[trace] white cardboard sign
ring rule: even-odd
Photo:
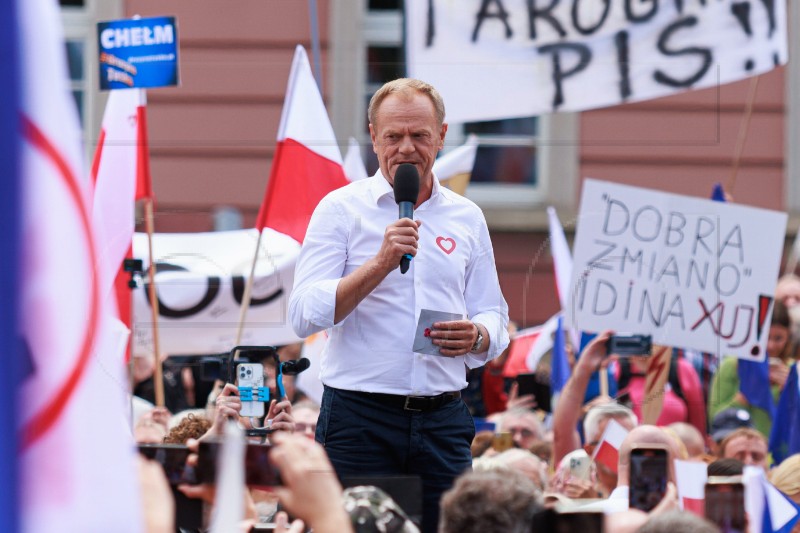
[[[159,322],[159,349],[165,355],[196,355],[226,352],[234,347],[238,327],[244,288],[256,250],[257,229],[222,232],[154,234],[153,251],[157,268],[156,285],[160,311]],[[270,229],[264,229],[256,268],[251,301],[240,345],[281,345],[299,341],[287,318],[288,298],[293,286],[294,270],[300,246],[294,239]],[[153,349],[153,324],[145,277],[133,293],[134,304],[133,353],[137,356],[151,356]],[[146,234],[136,233],[133,242],[133,256],[144,260],[145,272],[149,264]]]
[[[684,90],[711,87],[763,73],[787,62],[786,2],[772,0],[458,0],[415,0],[405,2],[406,51],[409,76],[430,82],[443,94],[449,122],[463,122],[538,115],[558,111],[577,111],[660,97]]]
[[[620,332],[652,334],[654,343],[758,360],[764,359],[771,317],[773,296],[778,276],[787,219],[785,213],[673,194],[588,179],[584,183],[574,249],[574,264],[568,313],[577,329],[596,332],[609,328]]]

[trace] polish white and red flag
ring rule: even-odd
[[[129,276],[122,269],[124,258],[132,256],[131,250],[135,224],[135,200],[153,198],[149,161],[149,151],[147,136],[145,91],[137,89],[122,89],[110,91],[91,168],[91,181],[93,185],[92,215],[97,239],[101,278],[101,294],[106,298],[116,297],[120,319],[130,328],[131,324],[131,294],[127,282]],[[113,285],[115,292],[110,292]]]
[[[514,378],[521,373],[530,373],[535,371],[541,359],[553,346],[553,335],[557,327],[559,314],[552,317],[544,324],[519,331],[513,336],[509,351],[509,355],[503,370],[503,376],[507,378]]]
[[[707,465],[699,461],[689,461],[676,459],[674,462],[675,473],[678,495],[683,510],[689,511],[701,517],[705,517],[705,486],[707,479]]]
[[[571,281],[573,265],[572,255],[560,221],[554,207],[550,206],[547,208],[549,227],[549,238],[557,291],[563,313],[568,313],[571,303]],[[580,337],[575,327],[569,327],[568,329],[572,345],[576,350],[580,345]]]
[[[607,425],[600,441],[597,445],[592,456],[593,461],[602,464],[615,473],[618,471],[619,454],[619,450],[624,440],[628,433],[626,429],[613,419],[610,419]]]
[[[65,61],[63,31],[58,3],[53,0],[17,0],[22,101],[19,111],[21,144],[22,226],[23,235],[19,317],[27,371],[19,386],[18,460],[20,476],[21,532],[38,532],[53,529],[54,519],[60,532],[107,531],[136,532],[143,531],[133,439],[127,422],[128,388],[122,354],[128,331],[111,315],[103,298],[97,237],[92,215],[90,182],[84,176],[82,137]]]
[[[298,45],[295,52],[288,83],[268,185],[256,222],[256,229],[268,227],[288,235],[302,243],[312,214],[320,200],[331,191],[349,183],[344,171],[341,154],[321,95],[312,73],[306,52],[303,47]]]

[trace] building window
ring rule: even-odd
[[[84,112],[85,108],[84,101],[86,91],[85,68],[85,48],[83,40],[66,39],[66,51],[71,90],[76,104],[82,125],[85,125]]]
[[[97,21],[121,18],[122,8],[122,0],[60,0],[62,22],[64,30],[65,41],[64,46],[67,62],[70,86],[80,119],[83,132],[84,157],[86,161],[91,161],[95,150],[105,100],[99,91],[97,80],[98,67],[96,25]]]

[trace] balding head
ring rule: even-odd
[[[685,446],[688,454],[690,458],[699,456],[705,454],[705,444],[703,436],[697,428],[690,424],[683,422],[676,422],[669,425],[668,427],[674,431],[681,440]]]
[[[619,451],[618,482],[618,486],[627,486],[630,482],[630,459],[631,451],[634,446],[644,446],[653,445],[666,447],[668,451],[668,480],[674,482],[674,475],[672,465],[672,461],[678,454],[677,444],[674,439],[660,428],[652,425],[642,425],[631,430],[623,441]]]

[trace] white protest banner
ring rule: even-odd
[[[724,84],[764,72],[787,62],[786,2],[773,0],[585,0],[418,0],[405,2],[406,53],[409,76],[430,82],[443,94],[450,123],[530,116],[557,111],[577,111],[660,97],[680,91]]]
[[[231,231],[185,234],[154,234],[153,251],[157,269],[156,284],[160,315],[159,319],[160,349],[166,355],[189,355],[228,352],[234,345],[246,278],[249,274],[258,233],[255,229]],[[240,345],[280,345],[299,341],[287,319],[288,298],[293,285],[294,269],[300,246],[293,238],[265,228],[255,274],[252,299]],[[134,292],[133,352],[137,357],[152,354],[152,317],[147,296],[147,284],[145,279]],[[146,234],[136,233],[133,242],[134,257],[143,259],[145,271],[149,266]]]
[[[673,194],[588,179],[584,183],[574,249],[574,263],[569,313],[574,325],[584,331],[599,331],[610,328],[620,332],[652,334],[654,344],[681,347],[763,361],[769,331],[772,303],[782,253],[787,217],[785,213]]]

